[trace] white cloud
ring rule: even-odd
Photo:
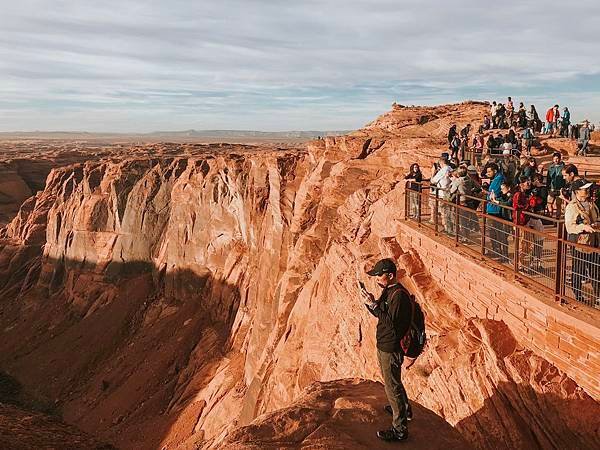
[[[387,109],[393,100],[405,103],[440,102],[491,95],[504,97],[516,91],[551,103],[557,94],[564,101],[581,99],[582,114],[590,115],[600,107],[600,100],[591,100],[597,90],[590,82],[586,92],[579,80],[600,77],[600,63],[595,32],[600,24],[600,3],[587,0],[565,5],[564,1],[526,2],[506,0],[492,10],[488,3],[473,0],[443,1],[284,1],[222,0],[218,2],[115,0],[101,2],[66,0],[60,1],[22,0],[18,3],[0,0],[0,130],[61,129],[132,131],[197,128],[314,129],[359,127]],[[575,115],[579,104],[572,104]]]

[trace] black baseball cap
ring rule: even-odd
[[[575,181],[571,184],[571,189],[574,191],[584,189],[588,189],[594,184],[584,179],[580,179]]]
[[[385,273],[391,273],[395,274],[397,271],[396,265],[392,259],[387,258],[381,260],[376,263],[372,270],[371,270],[366,273],[370,276],[379,276]]]

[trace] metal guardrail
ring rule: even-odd
[[[405,191],[405,219],[415,222],[420,226],[432,229],[436,235],[444,234],[454,240],[454,245],[466,247],[510,269],[518,276],[524,278],[552,294],[557,302],[565,303],[574,300],[593,308],[600,309],[600,249],[574,243],[567,240],[563,220],[523,211],[529,218],[526,226],[486,213],[488,201],[484,198],[471,196],[461,196],[469,206],[448,201],[443,198],[443,189],[423,183],[408,180]],[[515,209],[498,204],[512,218]]]

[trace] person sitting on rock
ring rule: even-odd
[[[483,130],[489,130],[491,127],[491,121],[488,115],[485,115],[483,121],[483,126],[482,124]]]
[[[401,379],[401,371],[404,360],[404,356],[400,343],[408,331],[412,320],[412,302],[406,290],[400,284],[397,279],[397,269],[393,260],[388,258],[378,261],[368,275],[375,278],[377,283],[382,289],[381,294],[377,300],[360,282],[360,292],[370,313],[378,319],[376,333],[377,356],[384,383],[386,396],[390,404],[385,409],[392,412],[392,428],[376,432],[377,436],[384,441],[405,441],[408,437],[408,421],[412,419],[412,413],[407,394]]]

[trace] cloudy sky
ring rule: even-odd
[[[502,99],[511,94],[516,101],[534,102],[540,112],[555,102],[570,106],[574,118],[600,120],[600,1],[580,0],[576,2],[504,0],[495,3],[472,0],[317,0],[223,0],[213,1],[95,0],[0,0],[0,131],[69,130],[136,132],[189,129],[338,130],[358,128],[390,108],[393,100],[403,104],[433,104],[472,99]]]

